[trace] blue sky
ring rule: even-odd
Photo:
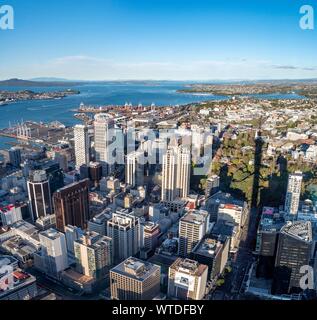
[[[302,5],[311,4],[314,8],[317,15],[317,1],[313,0],[125,0],[56,0],[52,1],[34,0],[0,0],[0,4],[12,5],[15,12],[15,29],[10,31],[0,31],[0,79],[16,77],[22,78],[45,77],[61,77],[71,79],[104,80],[129,79],[165,79],[186,80],[311,78],[317,77],[317,30],[302,30],[299,26],[300,15],[299,10]]]

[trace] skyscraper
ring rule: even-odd
[[[52,207],[51,194],[49,181],[47,178],[47,173],[43,170],[37,170],[32,172],[27,183],[29,202],[30,200],[30,209],[32,218],[34,222],[39,218],[44,217],[52,213]]]
[[[59,232],[54,229],[49,229],[39,234],[40,241],[42,250],[41,251],[41,257],[43,270],[51,276],[58,277],[58,274],[68,268],[68,263],[67,250],[65,236],[63,233]]]
[[[313,239],[311,222],[297,221],[295,222],[288,222],[281,230],[278,239],[278,243],[275,263],[275,267],[273,283],[273,288],[272,286],[273,293],[282,294],[297,293],[301,291],[300,286],[300,279],[304,276],[300,272],[301,267],[310,265],[313,251]]]
[[[160,266],[131,257],[110,270],[111,296],[113,300],[150,300],[156,297],[160,292],[160,280],[161,270]]]
[[[102,113],[96,115],[94,121],[94,147],[95,151],[96,161],[101,163],[103,168],[103,174],[104,176],[108,175],[111,171],[113,166],[112,165],[112,155],[109,147],[113,142],[113,138],[114,132],[112,132],[114,128],[114,121],[108,114]]]
[[[95,279],[100,279],[105,276],[111,266],[113,262],[112,239],[108,237],[99,235],[98,233],[92,232],[85,232],[79,239],[74,242],[74,248],[76,260],[77,267],[79,272],[87,276],[93,277]]]
[[[287,190],[285,204],[285,210],[287,214],[293,216],[297,215],[298,210],[301,191],[301,186],[303,177],[302,172],[298,171],[297,170],[294,174],[290,174],[289,176]]]
[[[84,125],[76,125],[74,128],[74,138],[75,148],[76,168],[79,170],[80,167],[85,164],[88,165],[90,158],[89,150],[90,148],[90,142],[88,132],[88,127]]]
[[[9,151],[9,160],[12,165],[17,168],[19,168],[22,160],[21,159],[21,149],[12,147]]]
[[[193,260],[187,259],[178,258],[169,268],[168,287],[168,296],[172,298],[176,298],[182,300],[202,300],[205,295],[207,282],[208,272],[208,266],[203,264],[199,264],[198,262]]]
[[[112,238],[113,242],[113,246],[114,256],[115,262],[119,262],[127,258],[136,254],[140,249],[140,228],[139,219],[133,215],[128,213],[124,211],[119,211],[113,214],[112,219],[109,220],[107,226],[107,235]]]
[[[177,147],[172,147],[168,149],[165,155],[163,155],[162,187],[162,197],[161,195],[163,201],[172,201],[179,197],[183,198],[187,197],[189,192],[190,178],[190,153],[189,149],[183,146]]]
[[[71,225],[79,227],[83,229],[87,228],[87,223],[89,219],[89,179],[85,179],[78,182],[75,182],[60,189],[55,192],[53,196],[54,207],[55,211],[56,219],[56,226],[59,231],[64,232],[64,226]]]
[[[180,219],[179,228],[179,255],[183,257],[189,257],[191,253],[194,248],[201,240],[205,235],[207,233],[209,221],[209,215],[207,211],[199,210],[191,210],[184,216]]]
[[[126,160],[126,184],[130,185],[133,187],[142,186],[144,182],[144,165],[142,162],[142,157],[144,157],[144,153],[139,151],[135,151],[128,154]]]
[[[188,196],[189,192],[190,182],[191,158],[190,151],[187,147],[179,146],[177,149],[177,174],[176,187],[177,197],[184,198]]]

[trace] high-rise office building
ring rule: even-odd
[[[111,219],[112,215],[112,210],[108,208],[109,209],[106,209],[102,212],[94,216],[88,223],[88,231],[91,231],[99,233],[101,235],[107,235],[107,221]]]
[[[74,256],[74,242],[80,238],[83,233],[83,232],[81,229],[81,228],[75,226],[67,225],[64,229],[68,254],[72,256]]]
[[[294,174],[290,174],[289,176],[287,190],[285,202],[285,210],[288,215],[292,216],[297,215],[298,210],[301,191],[301,186],[303,178],[302,172],[298,171],[297,170]]]
[[[74,248],[77,268],[79,272],[87,276],[93,277],[95,279],[100,279],[104,277],[113,263],[112,239],[108,237],[99,235],[98,233],[92,232],[85,232],[79,239],[74,242]]]
[[[53,198],[54,207],[56,218],[56,226],[59,231],[64,232],[64,227],[68,225],[76,226],[85,229],[87,225],[89,218],[89,179],[85,179],[78,182],[75,182],[62,188],[58,190],[54,193]]]
[[[50,186],[47,176],[46,172],[43,170],[37,170],[32,172],[27,183],[29,202],[30,200],[30,209],[32,218],[34,222],[38,219],[46,216],[52,214],[52,206]]]
[[[160,231],[159,224],[152,222],[148,221],[141,223],[141,247],[148,250],[152,250],[155,249],[158,243],[158,238],[160,234]]]
[[[59,273],[63,271],[69,267],[68,262],[66,241],[64,233],[59,232],[54,229],[50,229],[40,233],[39,237],[41,245],[41,254],[40,252],[41,257],[43,270],[48,274],[55,277],[58,277]]]
[[[9,160],[12,165],[17,168],[19,168],[22,161],[21,156],[21,149],[12,147],[9,151]]]
[[[207,282],[208,272],[208,265],[201,264],[194,260],[178,258],[169,268],[168,287],[168,296],[171,298],[176,298],[182,300],[202,300],[205,295]]]
[[[130,153],[129,153],[126,158],[126,184],[130,185],[133,187],[142,186],[144,182],[144,163],[141,162],[144,161],[144,153],[140,151],[135,151]]]
[[[219,191],[220,181],[220,177],[216,175],[212,175],[214,176],[209,177],[206,182],[206,186],[205,195],[207,197],[209,197],[213,195]]]
[[[58,162],[54,161],[51,161],[42,166],[42,169],[46,171],[47,177],[49,181],[51,193],[52,194],[58,189],[63,187],[64,185],[64,174]]]
[[[183,146],[177,147],[170,147],[167,151],[163,157],[162,185],[162,195],[161,197],[163,201],[173,201],[176,197],[184,198],[188,196],[190,183],[190,166],[191,162],[190,157],[190,153],[189,149]]]
[[[199,210],[191,210],[184,216],[180,219],[179,226],[179,255],[183,257],[189,257],[192,251],[196,245],[200,242],[207,232],[209,223],[209,215],[207,211]]]
[[[90,142],[88,132],[88,127],[84,125],[76,125],[74,128],[74,138],[75,148],[76,168],[79,169],[82,165],[86,164],[88,164],[90,160],[90,156],[89,152],[90,148]]]
[[[113,242],[113,246],[114,256],[115,262],[119,262],[127,258],[136,254],[140,249],[140,226],[139,219],[135,216],[124,211],[119,211],[115,213],[114,212],[112,218],[108,220],[107,229],[107,235],[112,238]]]
[[[103,175],[106,176],[112,171],[113,166],[112,159],[112,155],[109,147],[113,142],[113,138],[114,132],[112,132],[114,128],[114,120],[107,114],[102,113],[96,115],[94,119],[94,147],[95,151],[96,161],[101,163],[103,168]]]
[[[176,156],[174,150],[175,149],[168,149],[166,153],[166,154],[163,155],[163,159],[162,180],[162,195],[161,197],[163,201],[172,201],[177,197],[176,194],[176,187],[177,167]]]
[[[230,238],[226,236],[222,236],[216,237],[209,236],[209,237],[203,239],[194,249],[191,255],[192,259],[208,266],[208,279],[217,279],[218,276],[222,274],[228,261],[230,246]]]
[[[294,222],[288,222],[281,230],[279,234],[277,250],[276,254],[275,267],[272,291],[277,294],[281,294],[298,293],[302,291],[300,288],[300,279],[304,276],[300,271],[301,267],[310,265],[313,252],[313,239],[311,222],[296,221]]]
[[[186,147],[181,146],[177,148],[177,170],[176,191],[177,197],[184,198],[188,197],[190,184],[191,164],[191,159],[190,150]]]
[[[111,297],[115,300],[151,300],[157,296],[160,292],[160,280],[161,270],[160,266],[131,257],[110,270]]]

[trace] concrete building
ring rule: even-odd
[[[87,276],[93,277],[95,279],[102,279],[106,274],[113,263],[112,239],[108,237],[99,235],[98,233],[92,232],[85,232],[79,239],[74,241],[74,247],[77,269],[81,273]]]
[[[168,296],[171,298],[175,298],[181,300],[202,300],[205,296],[208,274],[208,265],[201,264],[194,260],[178,258],[171,266],[169,269],[168,284]]]
[[[112,211],[107,209],[105,210],[99,214],[98,214],[90,220],[89,219],[88,226],[88,231],[95,232],[99,233],[99,234],[104,236],[107,235],[107,224],[108,220],[110,220],[112,216]]]
[[[22,214],[21,207],[16,206],[12,204],[11,205],[0,207],[0,213],[1,221],[3,226],[9,226],[21,220],[22,220]]]
[[[182,198],[186,198],[189,194],[191,162],[190,153],[189,149],[180,145],[179,147],[170,147],[167,151],[165,155],[163,155],[162,185],[162,196],[161,194],[162,201],[172,201],[179,197]]]
[[[214,194],[218,192],[219,191],[220,181],[220,177],[216,175],[212,175],[214,176],[209,177],[206,182],[206,186],[205,195],[207,197],[209,197]]]
[[[77,171],[83,165],[88,165],[88,164],[90,160],[90,142],[88,132],[88,127],[85,125],[76,125],[74,128],[74,135],[75,153],[76,165]]]
[[[0,255],[0,300],[30,300],[34,298],[38,295],[38,292],[36,284],[36,278],[18,268],[18,261],[11,256],[6,256]]]
[[[298,171],[293,174],[290,174],[289,176],[287,190],[285,202],[285,206],[284,208],[287,214],[291,216],[296,216],[298,212],[300,198],[301,190],[301,186],[303,178],[302,172]]]
[[[191,210],[184,216],[180,219],[179,226],[179,255],[183,257],[189,257],[192,251],[196,245],[200,242],[207,232],[209,223],[209,216],[208,212],[199,210]]]
[[[200,264],[204,264],[208,266],[208,279],[215,280],[223,273],[225,268],[228,261],[230,246],[230,238],[226,236],[214,237],[209,236],[209,237],[203,239],[194,249],[191,256],[192,259],[199,262]]]
[[[115,300],[151,300],[157,296],[160,292],[160,280],[161,270],[160,266],[134,258],[130,257],[112,269],[110,272],[111,294],[111,298]]]
[[[83,232],[81,229],[81,228],[75,226],[67,225],[64,229],[67,249],[68,255],[74,257],[75,252],[74,249],[74,245],[75,241],[79,239],[83,233]]]
[[[140,249],[140,226],[139,219],[132,214],[130,214],[126,211],[119,211],[115,213],[114,212],[112,218],[108,221],[107,228],[107,235],[112,238],[113,242],[114,261],[119,262],[127,258],[136,254]]]
[[[135,187],[142,186],[144,183],[144,165],[145,167],[144,158],[144,153],[140,151],[136,151],[129,153],[126,158],[126,184],[133,186],[131,187]]]
[[[109,114],[102,113],[95,115],[94,122],[94,145],[96,161],[101,163],[103,168],[103,175],[106,176],[112,171],[113,165],[113,159],[110,150],[110,146],[113,142],[114,128],[114,122],[113,118],[108,115]]]
[[[148,249],[146,250],[151,250],[155,249],[158,244],[158,238],[160,234],[160,231],[159,224],[148,221],[147,222],[143,222],[141,225],[141,245],[140,243],[141,248]]]
[[[67,249],[65,235],[62,233],[54,229],[49,229],[39,234],[40,241],[41,245],[41,250],[40,254],[42,263],[42,270],[46,273],[54,277],[58,278],[61,272],[68,268],[69,264],[68,263]]]

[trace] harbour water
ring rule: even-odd
[[[42,121],[46,123],[57,120],[68,126],[74,125],[79,122],[74,116],[73,109],[77,109],[82,102],[87,105],[93,105],[97,106],[104,105],[123,105],[127,102],[137,106],[140,103],[144,105],[150,105],[154,102],[156,106],[179,105],[209,100],[228,100],[228,96],[203,95],[178,93],[177,90],[183,89],[186,83],[182,82],[171,82],[165,81],[163,82],[117,82],[85,84],[70,88],[81,91],[79,95],[75,95],[69,96],[63,99],[53,100],[38,100],[22,101],[8,104],[4,106],[0,106],[0,128],[6,128],[19,122],[29,120],[38,122]],[[65,87],[0,87],[0,90],[18,91],[19,90],[31,90],[36,92],[49,91],[60,91],[65,90]],[[302,97],[295,94],[263,96],[267,99],[288,98],[296,99]],[[0,149],[8,148],[7,142],[10,141],[6,138],[0,137]]]

